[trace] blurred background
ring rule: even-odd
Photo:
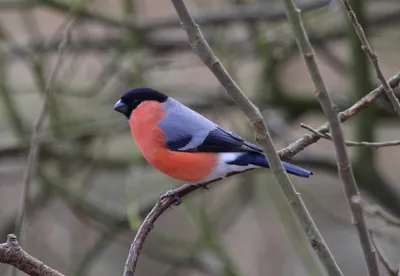
[[[181,184],[149,167],[133,141],[125,118],[112,110],[114,104],[127,89],[139,86],[150,86],[174,97],[224,127],[254,142],[252,131],[244,116],[227,96],[215,78],[191,50],[186,34],[181,28],[171,2],[152,0],[20,0],[0,0],[0,238],[3,243],[7,234],[13,232],[15,219],[21,206],[22,180],[33,124],[39,113],[47,80],[53,70],[64,29],[71,17],[77,18],[55,87],[55,98],[50,109],[34,180],[31,186],[26,216],[24,249],[45,263],[68,275],[121,275],[130,244],[140,223],[162,193]],[[138,263],[138,275],[307,275],[286,234],[265,187],[274,181],[271,172],[261,170],[244,173],[214,184],[211,190],[199,190],[184,198],[181,206],[170,209],[159,219],[146,242]],[[216,54],[239,85],[261,110],[279,150],[308,132],[298,125],[304,123],[316,128],[326,121],[312,92],[313,86],[293,39],[280,0],[186,0],[187,5]],[[340,110],[347,108],[379,84],[345,14],[325,0],[298,0],[310,39],[315,49],[322,72],[335,103]],[[316,172],[311,179],[292,178],[345,275],[367,275],[359,244],[337,173],[333,146],[330,141],[321,140],[296,156],[293,162]],[[376,148],[354,147],[349,149],[357,181],[368,208],[367,216],[371,234],[394,269],[400,261],[400,238],[396,216],[400,216],[400,147]],[[400,67],[399,42],[400,6],[398,0],[365,1],[353,0],[352,5],[366,31],[387,78],[396,74]],[[382,98],[344,123],[345,139],[359,141],[383,141],[400,139],[399,123],[386,99]],[[390,222],[373,211],[385,209],[395,221]],[[0,265],[0,275],[11,275],[10,266]]]

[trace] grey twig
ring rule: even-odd
[[[386,256],[383,251],[377,243],[372,236],[372,231],[370,231],[370,233],[373,245],[375,248],[377,252],[379,258],[386,270],[390,276],[399,276],[400,272],[400,269],[393,269],[390,264]]]
[[[361,203],[364,212],[367,216],[371,216],[380,218],[381,219],[388,225],[390,225],[394,227],[400,227],[400,222],[399,220],[383,210],[382,208],[377,205],[370,205],[366,202],[361,199],[360,205]]]
[[[369,142],[361,141],[363,142],[347,141],[345,142],[346,146],[351,147],[359,146],[374,148],[388,147],[400,145],[400,140],[395,140],[397,141],[376,142]],[[330,133],[323,133],[319,132],[315,129],[308,125],[303,123],[299,125],[303,128],[308,130],[322,138],[332,141],[332,137]]]
[[[33,257],[23,250],[20,246],[18,242],[17,237],[13,234],[8,234],[6,243],[0,244],[0,263],[8,264],[13,266],[28,275],[35,276],[64,276],[64,275],[46,265],[42,262]]]
[[[20,208],[20,212],[16,220],[16,232],[19,237],[23,242],[22,233],[23,223],[26,207],[28,204],[30,183],[33,176],[39,153],[42,141],[41,133],[43,129],[46,116],[52,99],[53,87],[63,60],[63,53],[70,42],[70,34],[73,21],[71,21],[66,28],[65,34],[64,38],[59,46],[58,55],[55,66],[46,85],[43,105],[39,115],[34,125],[26,167],[23,175],[21,207]]]
[[[375,276],[379,275],[379,271],[376,253],[373,247],[362,209],[359,204],[355,204],[353,199],[359,197],[359,193],[347,152],[345,141],[339,117],[335,109],[319,69],[314,55],[314,51],[310,43],[300,15],[301,11],[296,6],[293,0],[283,0],[285,5],[288,18],[290,23],[300,51],[303,57],[315,88],[315,94],[328,120],[335,148],[338,168],[340,178],[343,183],[345,193],[353,218],[353,222],[357,231],[362,248],[365,260],[367,264],[368,272],[370,276]]]
[[[185,30],[186,30],[190,43],[194,51],[215,76],[226,90],[226,92],[234,101],[247,117],[254,128],[256,138],[260,143],[269,161],[271,170],[277,182],[283,191],[294,212],[295,212],[308,238],[310,243],[324,265],[329,271],[333,266],[336,271],[340,271],[324,240],[318,230],[298,192],[295,189],[284,169],[279,157],[276,153],[276,149],[263,119],[259,111],[241,90],[222,65],[211,49],[204,37],[199,27],[193,19],[185,6],[183,0],[171,0],[174,6]]]
[[[339,113],[339,118],[342,123],[365,108],[371,103],[385,93],[383,86],[381,85],[366,95],[349,108]],[[285,148],[280,150],[279,153],[281,159],[286,160],[290,159],[299,152],[303,150],[310,145],[317,142],[321,137],[314,133],[312,134],[306,134]],[[388,84],[393,88],[399,86],[400,82],[400,73],[397,74],[388,80]],[[329,123],[326,123],[316,129],[317,132],[324,134],[329,132]]]
[[[353,26],[359,38],[361,43],[361,47],[371,61],[375,70],[378,79],[381,83],[384,88],[385,92],[394,108],[395,113],[400,116],[400,104],[398,100],[395,96],[393,91],[386,80],[380,67],[377,55],[373,51],[369,44],[363,29],[361,25],[358,21],[357,17],[355,13],[352,9],[350,4],[348,0],[342,0],[341,2],[345,8]]]
[[[282,164],[260,112],[251,102],[241,90],[231,77],[218,59],[214,54],[204,37],[200,29],[191,16],[182,0],[171,0],[185,29],[191,45],[194,51],[215,76],[226,90],[227,94],[233,99],[241,110],[245,113],[255,130],[256,139],[260,142],[267,157],[273,174],[283,191],[287,199],[298,218],[309,240],[310,244],[328,271],[336,271],[330,275],[342,275],[333,257],[304,204],[299,194],[295,189],[283,168]],[[124,272],[124,276],[133,276],[135,271],[138,257],[144,241],[158,216],[171,204],[171,199],[166,199],[158,202],[140,227],[130,249]],[[180,187],[186,192],[192,186],[187,184]],[[315,265],[318,274],[319,264]]]

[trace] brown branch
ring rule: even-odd
[[[18,242],[17,237],[13,234],[8,234],[6,243],[0,244],[0,263],[2,263],[11,265],[30,276],[64,276],[64,275],[46,265],[42,262],[33,257],[23,250],[20,246]]]
[[[349,108],[339,113],[339,118],[341,122],[344,122],[351,117],[356,114],[360,111],[365,108],[375,100],[385,93],[383,86],[381,85],[369,93]],[[312,133],[314,134],[306,134],[291,144],[287,147],[279,151],[279,154],[282,160],[289,160],[295,155],[299,152],[303,150],[310,145],[317,142],[321,138],[319,135]],[[400,82],[400,72],[387,81],[392,88],[399,86]],[[317,132],[324,134],[329,132],[329,125],[330,124],[326,123],[316,129]]]
[[[345,8],[353,26],[360,40],[362,49],[366,54],[371,61],[375,70],[378,79],[381,83],[384,88],[385,92],[393,106],[396,114],[400,116],[400,104],[397,98],[396,98],[392,89],[387,82],[379,65],[378,57],[373,51],[367,39],[363,29],[361,25],[358,21],[357,17],[355,13],[352,9],[350,4],[348,0],[342,0],[341,2]]]
[[[325,83],[320,72],[319,67],[315,58],[314,51],[309,41],[300,13],[293,0],[283,0],[289,21],[292,27],[293,34],[296,39],[297,44],[302,55],[315,88],[315,94],[328,120],[333,139],[333,143],[335,147],[336,156],[340,179],[343,184],[346,198],[348,202],[353,219],[354,225],[357,231],[367,266],[368,272],[370,276],[376,276],[380,275],[377,260],[376,253],[373,247],[362,209],[359,204],[354,204],[353,199],[359,197],[359,193],[350,161],[348,155],[340,120],[329,94]]]
[[[29,203],[29,190],[31,181],[34,175],[34,172],[38,158],[38,156],[42,142],[41,134],[43,129],[46,116],[52,99],[53,87],[63,60],[63,54],[70,41],[70,34],[72,25],[72,21],[67,25],[64,38],[59,46],[58,54],[55,66],[50,76],[45,89],[45,93],[42,108],[36,122],[35,123],[31,139],[30,149],[25,170],[23,174],[23,187],[21,205],[19,214],[16,220],[16,230],[18,237],[19,235],[22,242],[23,240],[22,230],[26,207]]]
[[[400,140],[395,140],[397,141],[376,142],[367,142],[363,141],[361,142],[349,141],[345,141],[346,146],[351,147],[356,147],[354,146],[360,147],[360,146],[364,147],[375,148],[387,147],[396,146],[400,145]],[[302,123],[299,125],[303,128],[308,130],[317,135],[321,138],[323,138],[330,141],[333,139],[330,133],[321,133],[307,124]]]
[[[138,259],[140,252],[145,240],[152,229],[157,218],[163,213],[174,203],[175,199],[172,197],[166,197],[166,198],[158,200],[153,208],[150,212],[146,217],[138,230],[130,248],[127,260],[126,260],[124,272],[124,276],[133,276],[135,272]],[[188,184],[185,184],[180,187],[173,190],[175,195],[181,198],[200,187],[201,186],[197,186]],[[218,181],[223,179],[217,179],[215,180],[208,183],[210,183]]]

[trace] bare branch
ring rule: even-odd
[[[64,275],[46,265],[42,262],[33,257],[23,250],[20,246],[18,242],[17,237],[13,234],[8,234],[6,243],[0,244],[0,263],[8,264],[13,266],[28,275],[35,276],[64,276]]]
[[[126,266],[130,266],[129,268],[125,268],[125,276],[133,276],[136,269],[136,266],[140,251],[147,236],[153,227],[155,222],[159,216],[163,213],[173,204],[174,200],[170,198],[166,198],[162,200],[159,200],[148,215],[147,215],[138,231],[134,240],[131,246],[128,258],[126,262]],[[350,118],[361,110],[365,108],[384,93],[383,87],[380,86],[373,90],[349,108],[338,115],[343,122]],[[290,159],[299,152],[320,139],[320,136],[315,134],[312,135],[306,134],[295,142],[285,148],[281,149],[278,153],[282,159]],[[181,198],[199,188],[192,185],[185,184],[174,190],[177,196]],[[398,86],[400,83],[400,73],[390,79],[389,83],[393,88]],[[328,123],[327,123],[317,129],[321,133],[325,133],[329,131]],[[224,177],[229,177],[239,173],[232,173]],[[223,179],[217,179],[211,182],[216,182]]]
[[[159,200],[148,215],[139,229],[130,249],[128,258],[126,262],[124,275],[128,275],[130,276],[134,275],[135,270],[140,251],[147,236],[154,226],[154,224],[158,217],[172,205],[174,201],[172,198],[166,198],[162,200]],[[380,86],[368,94],[347,110],[341,112],[339,116],[342,122],[346,120],[367,106],[384,93],[384,88]],[[294,155],[302,150],[306,147],[314,143],[321,138],[317,135],[311,135],[307,134],[294,143],[293,143],[288,147],[283,149],[279,152],[281,159],[291,159]],[[177,196],[182,198],[187,194],[199,188],[192,185],[184,184],[184,185],[174,190]],[[392,87],[398,86],[400,81],[400,73],[392,78],[389,82]],[[324,132],[328,132],[328,124],[326,124],[321,127],[320,131]],[[198,43],[202,43],[201,39],[196,39],[192,46],[198,47]],[[211,63],[212,67],[218,66],[220,65],[217,59],[215,63]],[[211,182],[220,181],[222,179],[217,179]],[[236,173],[225,176],[228,177]]]
[[[319,257],[321,261],[331,275],[342,275],[342,274],[327,246],[306,208],[304,203],[292,184],[283,167],[267,128],[259,111],[240,89],[214,54],[204,37],[200,29],[191,16],[182,0],[171,0],[185,29],[191,45],[194,51],[215,76],[226,90],[227,94],[231,97],[248,118],[255,130],[256,139],[260,142],[267,157],[273,174],[276,180],[282,189],[287,199],[298,218],[309,240],[311,246]],[[124,276],[134,276],[137,260],[144,240],[148,234],[158,216],[172,203],[173,199],[166,199],[169,201],[159,201],[142,224],[132,244],[125,267]],[[186,192],[192,185],[186,184],[181,187]],[[319,265],[315,265],[318,272]]]
[[[363,142],[347,141],[345,142],[346,146],[351,147],[359,146],[374,148],[388,147],[400,145],[400,140],[395,140],[397,141],[376,142],[367,142],[361,141]],[[332,137],[330,133],[321,133],[307,124],[302,123],[299,125],[303,128],[308,130],[322,138],[332,141]]]
[[[45,89],[45,93],[42,108],[36,122],[35,123],[31,140],[27,163],[23,176],[23,188],[20,212],[16,220],[16,233],[20,236],[22,242],[23,240],[22,230],[26,206],[29,204],[29,189],[31,181],[33,177],[42,141],[41,133],[43,129],[46,116],[52,99],[53,87],[63,60],[63,54],[70,41],[70,34],[73,22],[72,21],[67,25],[64,38],[59,46],[58,55],[55,66],[50,76]]]
[[[400,221],[382,209],[382,208],[375,204],[376,205],[370,205],[365,202],[366,201],[361,200],[362,207],[364,212],[367,216],[373,216],[377,217],[381,219],[387,224],[396,227],[400,227]]]
[[[390,276],[399,276],[400,271],[398,268],[397,270],[392,268],[386,256],[383,251],[374,240],[372,231],[370,231],[370,233],[373,245],[375,247],[378,256],[383,265]]]
[[[296,6],[293,0],[283,0],[285,5],[288,18],[301,53],[303,57],[315,88],[315,94],[324,112],[328,119],[332,135],[335,148],[339,174],[344,187],[346,197],[353,217],[353,221],[357,231],[367,265],[369,276],[375,276],[379,275],[379,271],[377,259],[371,240],[362,209],[359,204],[354,204],[353,198],[359,197],[359,193],[347,152],[343,133],[339,117],[334,107],[326,86],[323,79],[314,56],[314,51],[310,43],[300,15],[300,11]]]
[[[369,93],[349,108],[339,113],[339,118],[341,122],[345,121],[349,118],[356,114],[361,110],[367,107],[371,103],[385,93],[383,86],[381,85]],[[291,144],[287,147],[279,151],[280,158],[286,161],[290,159],[299,152],[303,150],[308,146],[318,141],[321,137],[316,134],[305,134],[300,138],[296,141]],[[400,72],[394,76],[388,81],[389,85],[393,88],[399,86],[400,82]],[[325,124],[316,129],[316,131],[323,134],[329,132],[329,124],[325,122]]]
[[[358,21],[357,17],[355,13],[352,9],[350,4],[348,0],[342,0],[341,2],[345,8],[353,26],[359,38],[361,43],[361,47],[371,61],[375,70],[378,79],[381,83],[384,88],[385,92],[393,106],[396,114],[400,116],[400,104],[397,98],[396,98],[392,89],[387,82],[379,65],[378,57],[373,51],[369,44],[363,29],[361,25]]]
[[[275,179],[279,185],[291,207],[299,220],[309,240],[310,244],[327,270],[336,271],[334,275],[341,275],[340,271],[327,246],[310,215],[301,197],[294,187],[284,169],[280,159],[276,153],[276,149],[263,119],[259,111],[241,90],[222,65],[211,49],[204,37],[199,27],[189,13],[182,0],[171,0],[174,6],[185,30],[186,30],[190,43],[194,51],[215,76],[226,90],[226,92],[234,101],[247,117],[254,128],[257,141],[260,143],[269,162],[270,167]],[[279,195],[274,196],[279,197]]]

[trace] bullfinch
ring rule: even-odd
[[[195,184],[208,182],[215,179],[222,178],[229,173],[238,172],[261,167],[270,168],[261,148],[246,141],[235,133],[228,131],[172,98],[160,92],[150,88],[136,88],[125,93],[114,106],[114,110],[123,114],[128,120],[133,138],[147,161],[158,170],[176,179]],[[282,161],[283,166],[288,173],[296,176],[308,178],[313,172]]]

